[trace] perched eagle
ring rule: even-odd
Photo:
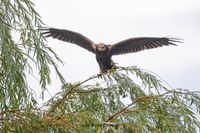
[[[175,45],[176,42],[180,42],[179,39],[163,37],[157,38],[159,37],[146,37],[130,38],[111,45],[107,45],[103,43],[101,43],[97,44],[81,34],[80,33],[68,30],[52,28],[45,28],[43,34],[47,37],[51,37],[67,42],[75,44],[79,46],[88,50],[96,55],[96,59],[98,63],[100,68],[100,72],[106,72],[106,71],[111,69],[111,68],[115,67],[115,65],[111,58],[112,58],[113,55],[125,54],[130,53],[137,52],[142,50],[155,48],[164,46]]]

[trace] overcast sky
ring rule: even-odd
[[[67,29],[81,33],[96,43],[102,42],[110,44],[132,37],[161,37],[166,36],[180,38],[184,39],[182,43],[177,46],[164,47],[150,50],[146,50],[141,52],[113,57],[113,60],[121,66],[136,66],[153,71],[167,81],[172,86],[176,88],[184,88],[192,90],[199,90],[200,82],[200,32],[200,0],[59,0],[55,1],[45,0],[33,0],[36,9],[41,16],[44,23],[50,27]],[[99,72],[99,67],[93,54],[75,45],[49,38],[47,43],[58,55],[65,63],[61,70],[67,81],[79,81],[84,79]]]

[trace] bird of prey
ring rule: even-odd
[[[111,59],[113,55],[132,53],[140,51],[147,49],[150,49],[159,47],[172,45],[176,45],[175,43],[181,42],[179,40],[179,39],[164,37],[144,37],[130,38],[119,42],[114,44],[111,44],[107,45],[103,43],[99,43],[97,44],[92,41],[83,35],[77,32],[72,31],[63,29],[49,28],[44,28],[43,34],[47,37],[52,37],[57,39],[60,40],[74,44],[75,44],[95,54],[96,55],[96,59],[99,65],[101,73],[105,72],[111,69],[116,67],[114,62]]]

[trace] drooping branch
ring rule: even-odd
[[[169,91],[168,91],[162,94],[154,96],[143,96],[137,99],[130,104],[126,106],[126,107],[115,113],[110,116],[105,122],[108,122],[112,120],[118,116],[122,114],[129,108],[135,104],[141,101],[145,100],[154,99],[160,97],[161,97],[172,92],[173,91],[175,90],[171,90]]]

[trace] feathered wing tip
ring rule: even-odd
[[[41,32],[44,36],[45,37],[51,37],[51,34],[50,29],[53,29],[49,27],[40,27],[36,30],[42,31]]]
[[[162,37],[138,37],[134,38],[130,38],[114,44],[110,46],[110,52],[112,55],[125,54],[135,52],[141,51],[147,49],[151,49],[160,47],[165,46],[174,45],[175,47],[177,43],[181,43],[181,39],[176,38]]]
[[[44,27],[40,27],[36,30],[43,31],[48,31],[50,29],[54,29],[51,27],[46,27],[42,26]]]
[[[177,46],[176,42],[177,43],[183,43],[183,39],[177,38],[168,38],[168,42],[169,44]]]
[[[53,34],[52,34],[50,30],[54,30],[54,28],[45,27],[41,27],[41,28],[37,30],[41,30],[43,35],[46,37],[52,37]],[[56,29],[55,28],[55,30],[56,30]]]
[[[41,31],[50,29],[50,27],[46,27],[42,26],[44,27],[39,27],[38,30],[42,30]]]
[[[77,32],[72,31],[63,29],[51,28],[50,28],[43,27],[39,29],[42,30],[42,34],[46,37],[50,37],[63,41],[70,43],[75,44],[93,53],[95,53],[95,45],[94,45],[95,43],[83,35]]]

